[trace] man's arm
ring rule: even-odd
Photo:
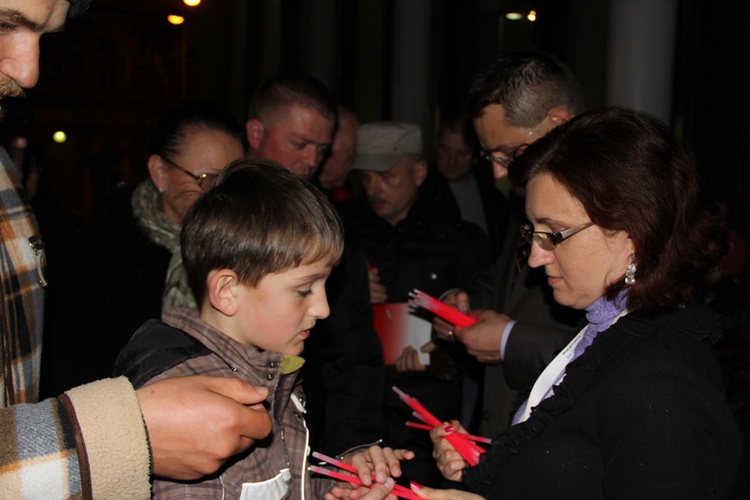
[[[86,498],[113,498],[142,499],[150,496],[149,473],[149,452],[145,429],[135,393],[125,378],[98,382],[79,388],[76,393],[34,404],[17,405],[0,410],[0,444],[2,465],[0,469],[0,487],[3,493],[15,498],[67,498],[79,496]],[[107,416],[102,421],[93,423],[97,430],[90,429],[87,417],[97,413]],[[76,419],[80,410],[84,423]],[[103,440],[98,435],[109,433]],[[114,445],[110,451],[104,447]]]
[[[86,498],[140,499],[150,497],[149,476],[152,456],[154,473],[178,479],[194,479],[215,471],[227,458],[251,446],[255,440],[266,436],[271,430],[270,418],[264,410],[247,408],[260,402],[268,395],[237,379],[196,376],[168,379],[145,387],[136,392],[125,378],[107,379],[73,389],[58,398],[31,405],[19,405],[0,410],[0,488],[14,497],[68,498],[79,494]],[[44,488],[37,496],[33,488]]]

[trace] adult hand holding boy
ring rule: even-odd
[[[143,387],[136,391],[147,428],[152,450],[154,475],[181,480],[197,479],[215,471],[230,457],[252,446],[256,440],[266,437],[271,432],[271,419],[261,403],[267,396],[267,390],[262,387],[255,387],[235,378],[192,376],[166,379]]]

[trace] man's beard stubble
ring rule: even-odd
[[[8,80],[0,82],[0,120],[4,119],[5,113],[5,107],[2,99],[5,99],[7,97],[20,97],[24,96],[24,92],[23,88],[18,85],[15,81],[11,80]]]

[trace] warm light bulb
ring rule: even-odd
[[[532,22],[536,21],[537,17],[536,11],[532,10],[532,12],[531,10],[527,16],[527,19],[531,22]]]
[[[56,143],[61,144],[66,142],[67,138],[66,133],[62,131],[57,131],[53,133],[53,141]]]
[[[183,0],[184,4],[190,7],[193,7],[199,5],[201,2],[201,0]]]
[[[519,20],[523,18],[523,14],[516,12],[508,12],[505,17],[509,20],[515,21]]]
[[[177,15],[168,15],[168,20],[171,24],[175,25],[179,25],[183,24],[185,20],[184,17]]]

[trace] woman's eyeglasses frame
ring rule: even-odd
[[[522,237],[530,244],[535,241],[543,250],[551,251],[558,245],[567,239],[595,224],[590,221],[574,227],[555,232],[534,231],[533,227],[530,223],[519,227]]]
[[[184,173],[194,180],[195,182],[203,192],[208,191],[213,185],[218,177],[218,174],[208,173],[204,173],[200,175],[197,175],[179,165],[173,161],[163,157],[159,157],[168,165]],[[205,184],[209,184],[206,187]]]

